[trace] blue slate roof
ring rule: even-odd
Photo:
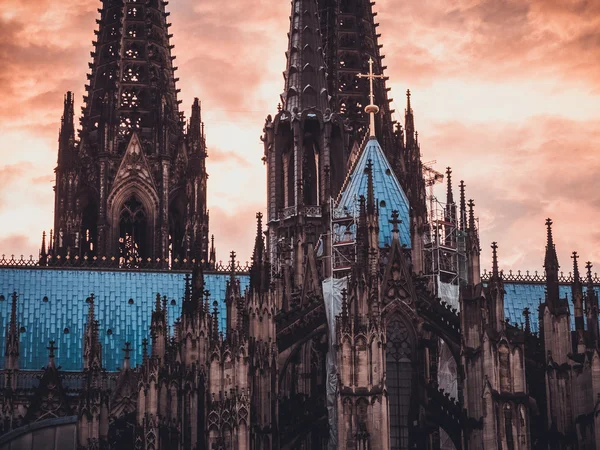
[[[532,332],[539,332],[539,321],[538,308],[540,300],[544,301],[545,297],[545,284],[523,283],[505,283],[504,286],[506,292],[504,297],[505,307],[505,315],[513,324],[518,323],[523,325],[525,321],[522,313],[524,308],[528,307],[531,313],[530,318]],[[573,305],[570,284],[559,285],[559,292],[561,298],[567,297],[569,301],[571,325],[571,328],[574,329]],[[600,292],[597,287],[596,292]]]
[[[131,365],[141,363],[143,338],[149,338],[151,315],[157,293],[168,297],[168,318],[171,326],[180,315],[185,286],[184,273],[172,272],[112,271],[88,270],[60,270],[36,268],[26,269],[15,269],[1,268],[0,273],[0,294],[5,298],[0,303],[0,321],[2,328],[0,335],[0,368],[4,365],[5,332],[10,319],[11,297],[13,290],[18,294],[18,316],[19,326],[25,329],[20,335],[20,369],[38,370],[47,364],[47,344],[53,338],[58,348],[56,355],[57,363],[65,370],[77,371],[82,369],[83,332],[89,306],[85,300],[93,292],[95,296],[96,318],[99,322],[100,334],[103,347],[103,365],[109,371],[115,371],[122,363],[124,342],[130,341],[134,350],[131,355]],[[206,289],[210,291],[210,301],[218,300],[220,304],[220,328],[225,328],[225,293],[228,274],[205,274]],[[249,285],[249,276],[239,276],[242,292]],[[174,298],[175,305],[170,304]],[[133,304],[128,303],[133,298]],[[68,327],[68,333],[63,332]]]
[[[400,243],[408,248],[411,247],[410,229],[409,202],[392,169],[377,139],[370,138],[367,143],[354,168],[339,201],[338,208],[346,208],[351,214],[360,195],[367,197],[367,187],[368,177],[365,171],[369,160],[372,164],[374,191],[376,201],[379,208],[379,225],[380,229],[379,240],[380,249],[391,244],[392,240],[392,226],[389,222],[392,217],[392,210],[398,210],[399,218],[402,222],[399,226],[399,232]]]

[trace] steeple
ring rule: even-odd
[[[180,119],[174,73],[176,69],[172,63],[175,58],[171,54],[168,14],[165,10],[166,2],[157,1],[143,2],[104,2],[92,56],[90,82],[86,89],[85,103],[82,124],[82,137],[100,145],[99,151],[110,151],[110,144],[101,126],[117,124],[118,128],[109,127],[109,138],[125,138],[133,130],[137,130],[143,139],[153,139],[155,147],[152,152],[169,153],[168,135],[178,133]]]
[[[292,0],[291,22],[289,36],[289,43],[287,55],[287,65],[285,73],[285,91],[281,98],[285,110],[293,111],[296,107],[299,113],[311,107],[323,113],[328,107],[329,101],[327,91],[325,68],[319,24],[317,0]]]

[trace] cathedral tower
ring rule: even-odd
[[[80,137],[75,139],[73,97],[70,92],[66,94],[59,140],[59,153],[56,171],[54,239],[51,252],[56,257],[116,257],[122,265],[143,258],[195,258],[208,261],[208,214],[206,208],[206,146],[198,99],[194,102],[189,126],[186,131],[177,95],[174,60],[171,51],[168,17],[164,2],[153,0],[147,2],[104,0],[92,57],[82,112]]]
[[[331,112],[319,25],[318,9],[316,0],[292,0],[292,7],[284,91],[281,98],[283,106],[273,120],[268,116],[264,129],[265,159],[267,167],[268,199],[267,210],[270,258],[274,271],[283,275],[287,297],[293,289],[301,289],[305,276],[303,270],[305,259],[313,254],[318,237],[328,223],[327,208],[330,198],[337,194],[344,180],[346,160],[344,141],[344,128],[338,115]]]

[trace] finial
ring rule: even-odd
[[[498,265],[497,250],[498,249],[497,242],[493,242],[491,246],[492,250],[492,276],[497,278],[499,273],[498,269]]]
[[[579,283],[580,281],[579,271],[578,266],[578,259],[579,257],[576,251],[573,251],[572,254],[571,258],[573,259],[573,279],[574,283]]]
[[[553,247],[552,225],[553,223],[550,218],[547,218],[545,223],[547,227],[547,245]]]
[[[454,203],[452,186],[452,182],[451,177],[452,171],[451,167],[447,167],[446,169],[447,185],[447,205],[450,205]]]
[[[587,281],[588,285],[592,286],[593,289],[593,281],[592,272],[591,270],[593,266],[591,262],[589,260],[587,263],[586,261],[587,276]]]
[[[462,179],[460,182],[460,227],[461,231],[465,231],[467,227],[467,215],[466,211],[465,188],[465,184]]]
[[[395,237],[396,236],[397,236],[399,232],[399,227],[397,226],[403,222],[399,219],[399,211],[397,210],[393,210],[391,214],[392,218],[392,219],[388,221],[393,225],[392,233],[393,231]]]
[[[468,200],[469,214],[469,227],[471,231],[475,231],[475,223],[474,208],[475,204],[473,199]]]
[[[365,112],[370,115],[370,138],[375,138],[375,116],[379,111],[379,107],[374,104],[374,98],[373,79],[382,79],[385,77],[382,75],[377,75],[373,73],[373,60],[370,56],[368,63],[369,63],[369,74],[358,74],[357,77],[360,78],[365,78],[369,80],[370,90],[369,96],[370,104],[365,107]]]
[[[410,97],[411,99],[411,94],[410,89],[407,89],[406,93],[407,99],[407,113],[411,113],[412,112],[411,108]]]

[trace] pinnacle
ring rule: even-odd
[[[497,251],[498,247],[497,242],[492,242],[491,249],[492,247],[492,276],[497,277],[498,277],[499,272],[498,267],[498,260]]]

